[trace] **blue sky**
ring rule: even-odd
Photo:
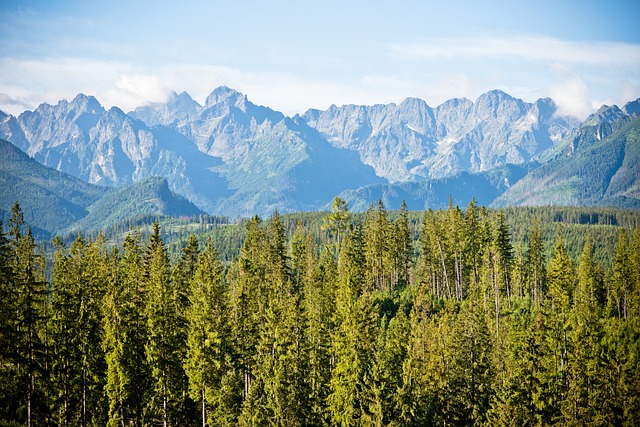
[[[39,103],[70,99],[80,92],[96,96],[105,107],[117,105],[127,111],[146,103],[164,101],[171,92],[187,91],[201,104],[214,87],[226,85],[242,91],[255,103],[266,105],[290,115],[335,104],[366,104],[396,102],[410,96],[423,98],[431,107],[456,96],[474,100],[488,90],[499,89],[527,101],[551,96],[563,112],[583,118],[603,103],[621,105],[640,96],[640,2],[634,1],[440,1],[236,1],[57,1],[1,0],[0,5],[0,110],[14,114],[36,107]]]

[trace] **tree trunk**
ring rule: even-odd
[[[202,407],[202,427],[206,427],[206,407],[205,392],[205,388],[203,384],[201,389]]]

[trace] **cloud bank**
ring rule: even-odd
[[[578,42],[534,35],[507,35],[503,37],[435,38],[419,42],[382,44],[376,55],[360,67],[353,67],[351,61],[337,62],[332,67],[343,67],[338,77],[325,75],[321,66],[315,73],[297,73],[291,69],[268,68],[264,70],[252,70],[215,64],[169,63],[143,64],[121,60],[110,60],[82,57],[64,57],[35,59],[0,56],[0,110],[16,115],[27,109],[33,109],[43,102],[54,103],[61,99],[71,99],[78,93],[93,95],[107,107],[115,105],[128,112],[141,105],[165,101],[172,91],[188,91],[200,104],[216,86],[227,85],[243,92],[254,102],[279,110],[289,115],[303,112],[310,108],[326,108],[332,104],[368,104],[398,102],[409,96],[420,97],[433,106],[453,97],[465,97],[473,100],[482,93],[492,89],[500,89],[530,102],[540,97],[552,97],[559,106],[561,113],[583,118],[604,102],[622,104],[640,96],[640,45],[608,42]],[[311,54],[306,60],[313,61]]]

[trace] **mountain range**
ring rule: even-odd
[[[86,201],[67,206],[65,216],[77,221],[89,215],[89,207],[113,188],[133,185],[153,176],[165,178],[169,191],[187,199],[204,212],[232,217],[326,208],[336,194],[346,199],[353,209],[364,209],[380,197],[392,209],[403,199],[414,208],[438,207],[448,202],[449,197],[466,204],[471,196],[481,203],[499,206],[543,204],[605,204],[637,206],[640,195],[638,188],[638,123],[640,99],[622,106],[604,106],[583,122],[560,115],[554,102],[547,98],[528,103],[495,89],[482,95],[476,100],[452,99],[434,108],[418,98],[409,98],[398,104],[332,106],[325,110],[314,109],[292,117],[248,101],[247,96],[227,87],[218,87],[200,105],[186,93],[172,94],[165,103],[150,104],[127,113],[116,107],[105,109],[94,97],[80,94],[71,101],[62,100],[55,105],[43,104],[16,117],[0,112],[0,135],[42,165],[74,178],[78,186],[89,190]],[[47,172],[48,181],[58,175]]]
[[[204,214],[201,210],[184,198],[175,194],[171,191],[165,178],[157,177],[147,177],[133,184],[110,188],[87,183],[78,178],[45,166],[39,163],[8,141],[0,139],[0,217],[7,225],[13,203],[18,202],[22,209],[25,221],[34,228],[34,234],[42,238],[48,238],[55,234],[81,231],[95,231],[145,215],[162,216],[194,216]]]

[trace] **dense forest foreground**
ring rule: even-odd
[[[525,210],[490,211],[471,202],[464,210],[451,205],[448,209],[417,214],[406,210],[387,212],[381,202],[363,215],[353,215],[337,197],[331,212],[323,215],[321,226],[300,214],[295,224],[276,213],[264,222],[257,216],[245,222],[235,251],[220,256],[214,231],[203,242],[193,233],[173,257],[156,221],[148,235],[133,229],[116,246],[101,234],[90,238],[80,235],[68,244],[56,238],[52,266],[47,261],[16,203],[6,230],[0,222],[0,426],[238,426],[613,425],[640,425],[640,212],[620,211],[600,216],[612,219],[605,227],[593,212],[579,218],[582,228],[556,222],[551,240],[544,211],[528,217]],[[213,230],[233,230],[230,224],[213,225]]]

